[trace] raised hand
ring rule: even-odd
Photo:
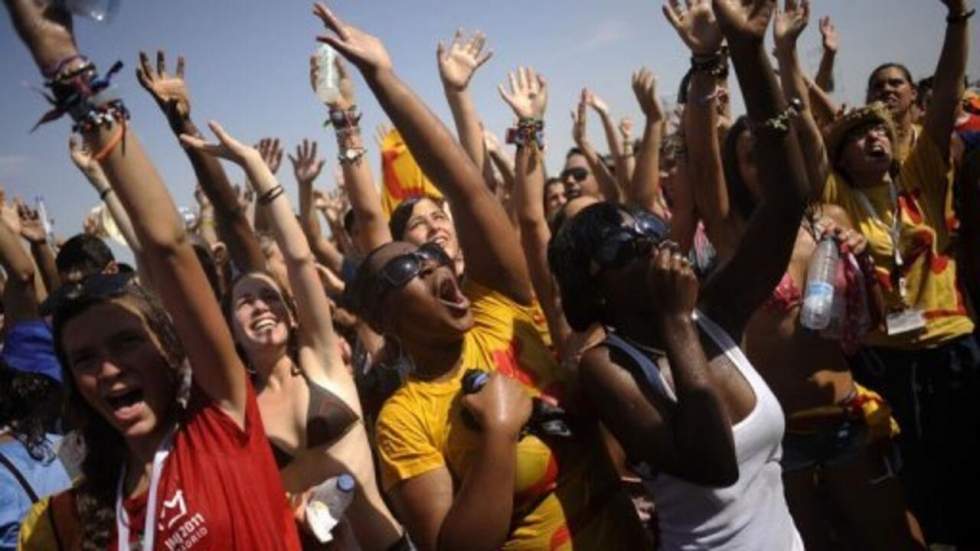
[[[655,253],[654,259],[647,271],[646,278],[661,317],[675,319],[679,316],[685,319],[689,319],[697,303],[699,284],[690,262],[679,250],[678,246],[671,242],[664,242]]]
[[[622,140],[624,144],[630,143],[632,139],[633,129],[634,124],[631,118],[627,117],[623,117],[620,121],[618,127],[619,132]]]
[[[265,160],[257,149],[240,142],[227,133],[216,121],[211,121],[207,124],[219,141],[218,143],[210,143],[199,137],[182,134],[179,138],[184,145],[214,156],[229,160],[243,166],[248,162],[255,159]]]
[[[324,159],[317,159],[317,142],[304,139],[301,145],[296,146],[296,156],[290,155],[288,157],[293,167],[295,178],[300,186],[312,186],[313,182],[320,173],[325,163]]]
[[[69,140],[69,150],[70,156],[73,162],[84,174],[101,176],[103,172],[98,162],[94,160],[92,152],[90,150],[79,137],[72,135]]]
[[[484,129],[483,134],[484,142],[484,146],[487,152],[493,154],[502,154],[502,151],[500,143],[497,137],[494,133]]]
[[[632,88],[642,111],[648,120],[658,122],[664,119],[664,114],[661,106],[656,94],[656,79],[652,72],[646,68],[642,68],[632,74],[631,81]]]
[[[202,188],[199,185],[195,187],[194,193],[194,197],[199,206],[200,211],[204,211],[212,208],[212,205],[210,201]]]
[[[822,45],[824,49],[829,52],[836,53],[839,46],[839,35],[835,26],[829,16],[824,16],[819,21],[819,28],[822,38]]]
[[[770,20],[776,8],[776,0],[713,0],[715,14],[722,31],[730,46],[738,44],[762,44]]]
[[[377,143],[379,150],[383,148],[384,142],[389,133],[393,130],[390,124],[386,122],[381,122],[376,126],[375,131],[375,139]]]
[[[448,50],[440,40],[437,49],[437,57],[440,75],[444,85],[456,90],[462,90],[466,88],[476,70],[492,57],[492,51],[484,51],[486,39],[483,33],[477,32],[470,37],[464,40],[461,30],[457,30]]]
[[[334,35],[317,36],[317,40],[329,44],[363,72],[371,72],[392,69],[392,64],[390,58],[382,42],[377,38],[357,28],[343,22],[324,5],[318,2],[314,6],[313,12]]]
[[[338,56],[335,60],[335,65],[338,75],[338,84],[339,94],[335,100],[327,103],[330,107],[342,110],[346,110],[356,104],[355,90],[352,78],[346,68],[346,66]],[[316,92],[316,84],[319,74],[319,66],[317,60],[317,55],[310,56],[310,78],[311,88]]]
[[[185,61],[182,56],[178,56],[176,67],[174,75],[167,75],[165,68],[165,57],[163,51],[157,51],[156,62],[156,69],[151,68],[148,56],[142,50],[139,54],[140,64],[136,71],[137,79],[144,89],[149,92],[170,120],[176,120],[188,119],[190,112],[189,95],[184,77]]]
[[[502,85],[498,85],[498,90],[501,96],[519,118],[532,118],[539,119],[543,118],[547,103],[547,85],[543,77],[530,68],[520,67],[516,70],[508,74],[510,89],[509,94]]]
[[[11,232],[19,235],[22,229],[20,217],[15,203],[4,201],[0,205],[0,221],[7,225]]]
[[[608,104],[593,92],[587,88],[583,90],[583,98],[587,105],[592,108],[601,115],[607,115],[609,112]]]
[[[788,51],[795,47],[798,38],[808,24],[810,12],[809,0],[785,0],[785,9],[779,9],[777,3],[775,21],[773,27],[774,40],[777,50],[783,50]]]
[[[47,239],[47,235],[44,227],[44,223],[37,210],[30,207],[19,199],[14,202],[20,225],[20,235],[28,242],[34,244],[44,243]]]
[[[685,0],[686,8],[682,7],[678,0],[671,0],[663,6],[663,12],[668,21],[674,28],[682,40],[694,55],[708,55],[716,53],[721,47],[723,36],[716,19],[710,0]]]
[[[276,174],[280,166],[282,158],[283,152],[280,146],[278,138],[263,138],[254,146],[272,173]]]
[[[585,90],[583,89],[579,102],[576,108],[571,111],[572,127],[572,131],[573,139],[576,144],[581,144],[587,141],[586,122],[586,115],[587,103],[585,100]]]

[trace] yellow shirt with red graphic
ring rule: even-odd
[[[952,170],[931,138],[922,133],[902,164],[896,184],[900,214],[900,249],[904,263],[901,269],[907,280],[907,299],[903,301],[891,275],[895,267],[892,241],[889,231],[895,219],[890,185],[885,184],[860,190],[852,189],[841,176],[835,174],[830,177],[824,191],[824,201],[839,205],[847,211],[855,225],[869,241],[869,248],[876,266],[876,275],[884,294],[886,306],[891,312],[909,306],[922,310],[926,321],[926,329],[889,336],[882,327],[871,333],[864,340],[869,345],[909,349],[935,346],[973,332],[973,323],[968,316],[961,290],[957,282],[957,269],[951,242],[951,229],[956,227],[949,204],[952,189]],[[860,192],[866,196],[875,212],[875,217],[867,212],[860,198]]]
[[[460,400],[462,376],[467,369],[496,370],[523,383],[532,395],[563,404],[568,391],[570,374],[561,372],[551,350],[543,340],[534,307],[522,307],[503,295],[468,280],[464,290],[472,301],[475,326],[465,335],[461,367],[449,379],[432,382],[410,378],[384,405],[378,417],[376,441],[379,451],[383,487],[387,491],[403,481],[442,467],[448,468],[458,488],[478,452],[478,434],[462,421]],[[512,530],[503,549],[572,549],[572,541],[578,549],[625,549],[642,547],[644,536],[632,506],[609,463],[595,428],[566,442],[544,441],[530,434],[518,442]]]

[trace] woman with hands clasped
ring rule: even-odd
[[[591,403],[637,467],[656,502],[663,549],[804,549],[785,502],[779,459],[785,420],[780,404],[738,346],[749,319],[775,285],[789,260],[809,186],[795,135],[772,126],[786,107],[763,48],[763,38],[774,9],[774,1],[716,0],[715,5],[721,27],[714,30],[716,44],[727,38],[751,119],[759,127],[761,186],[766,198],[747,227],[745,240],[700,289],[690,266],[667,236],[668,228],[657,216],[603,202],[586,208],[566,223],[552,240],[548,253],[551,269],[558,279],[565,314],[572,328],[581,330],[598,321],[607,327],[607,340],[583,354],[578,376]],[[713,49],[692,63],[695,72],[708,71],[720,62],[720,55]],[[678,6],[674,1],[667,13],[673,16]]]
[[[341,360],[338,338],[333,329],[330,307],[309,244],[283,190],[257,150],[234,139],[213,121],[210,126],[220,143],[210,145],[199,138],[185,135],[181,138],[185,145],[242,165],[254,187],[260,208],[266,209],[270,225],[283,256],[294,300],[290,302],[275,280],[265,273],[255,272],[241,276],[232,287],[229,298],[230,320],[236,343],[254,374],[258,403],[287,492],[299,497],[296,501],[303,506],[306,491],[329,478],[345,472],[353,475],[359,486],[346,516],[362,549],[386,549],[405,544],[402,531],[381,498],[376,485],[372,455],[353,377]],[[302,151],[296,162],[313,164],[311,170],[315,173],[317,162]],[[301,177],[316,176],[309,170],[296,170]]]
[[[449,256],[438,243],[413,244],[397,241],[375,248],[365,260],[351,289],[361,315],[380,333],[398,339],[414,361],[415,371],[383,406],[376,427],[383,486],[414,541],[421,549],[635,548],[644,544],[644,535],[590,424],[576,425],[574,436],[553,441],[522,434],[530,416],[530,395],[564,405],[568,377],[561,372],[534,323],[531,286],[516,234],[499,230],[511,227],[506,212],[485,184],[481,173],[450,133],[396,75],[384,46],[377,38],[341,21],[322,5],[314,9],[331,33],[319,39],[333,46],[358,69],[430,180],[446,194],[456,216],[459,244],[467,259],[465,282],[461,284]],[[489,380],[480,392],[462,393],[463,375],[469,368],[490,372]]]
[[[810,258],[825,234],[836,238],[845,262],[868,269],[867,277],[859,268],[849,280],[850,292],[870,297],[875,287],[866,283],[871,276],[865,238],[851,228],[848,214],[837,206],[812,203],[800,225],[792,231],[795,237],[788,266],[769,297],[747,322],[743,349],[777,396],[787,416],[787,430],[783,442],[782,468],[788,503],[808,549],[834,549],[853,544],[869,549],[902,549],[915,546],[899,482],[888,473],[881,449],[890,449],[891,425],[882,398],[855,383],[839,339],[829,339],[800,325],[803,293]],[[715,133],[704,129],[714,128],[717,119],[715,79],[711,72],[697,71],[691,77],[685,125],[695,198],[709,233],[723,258],[730,257],[744,241],[746,228],[766,195],[761,188],[761,165],[755,160],[757,131],[745,116],[736,121],[725,140],[724,155]],[[790,1],[777,15],[773,27],[785,98],[799,100],[795,129],[804,152],[822,138],[810,114],[809,101],[795,54],[796,39],[806,25],[809,5]],[[696,59],[719,48],[721,36],[710,4],[696,1],[688,11],[668,6],[667,16]],[[811,184],[810,201],[819,196],[827,171],[811,155],[804,156]],[[860,479],[867,489],[856,496],[852,486]],[[875,312],[863,312],[865,319],[877,317]],[[852,320],[861,319],[861,313],[851,311]],[[850,344],[853,348],[857,336],[852,334]]]

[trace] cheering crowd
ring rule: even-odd
[[[5,272],[0,380],[0,549],[352,549],[379,550],[491,549],[838,550],[979,549],[980,353],[973,320],[980,295],[980,93],[966,82],[971,2],[946,0],[946,29],[934,75],[918,80],[888,57],[867,76],[867,105],[845,110],[833,98],[837,32],[829,18],[819,20],[824,52],[816,75],[803,73],[796,42],[810,21],[809,0],[669,0],[662,11],[691,55],[675,111],[661,105],[652,71],[638,68],[631,84],[644,121],[616,121],[603,99],[584,89],[573,113],[573,141],[561,168],[544,166],[549,99],[569,92],[551,90],[543,72],[519,66],[498,89],[515,122],[503,141],[485,131],[469,85],[490,55],[481,32],[438,45],[438,69],[456,130],[449,130],[398,75],[381,39],[348,23],[321,3],[312,7],[335,58],[310,58],[311,94],[333,79],[324,101],[338,149],[337,192],[324,193],[314,185],[326,163],[307,139],[288,156],[299,192],[298,214],[280,182],[283,149],[275,139],[249,146],[214,120],[199,128],[181,56],[170,70],[164,51],[137,59],[137,80],[158,105],[172,131],[198,178],[196,214],[180,214],[110,82],[121,66],[98,67],[75,42],[70,11],[48,0],[4,0],[10,21],[39,68],[51,109],[39,124],[49,133],[70,119],[69,157],[100,197],[104,214],[134,254],[133,266],[116,260],[92,222],[64,242],[47,233],[42,214],[20,201],[0,198],[0,262]],[[359,108],[373,96],[392,124],[372,141],[361,127]],[[609,151],[595,148],[585,130],[590,113],[600,119]],[[232,185],[221,161],[240,166],[247,177],[245,191]],[[728,96],[739,85],[747,113],[735,117]],[[384,163],[378,186],[368,159],[380,153]],[[355,89],[352,72],[359,71],[368,89]],[[772,32],[776,61],[764,41]]]

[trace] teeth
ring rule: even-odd
[[[258,331],[274,328],[277,323],[273,320],[263,320],[254,324],[253,328]]]

